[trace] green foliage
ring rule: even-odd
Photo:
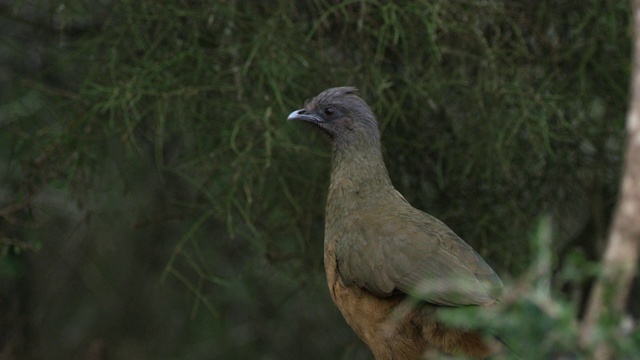
[[[627,1],[341,1],[121,1],[105,4],[88,0],[60,4],[43,0],[3,6],[1,14],[15,29],[3,38],[0,54],[14,58],[0,102],[0,161],[4,175],[0,230],[23,250],[37,249],[34,267],[54,253],[66,256],[60,266],[71,263],[87,282],[65,289],[72,304],[94,315],[33,320],[67,325],[68,332],[88,333],[79,344],[57,338],[62,359],[96,338],[105,338],[119,358],[140,358],[136,349],[150,357],[197,358],[361,358],[367,356],[334,309],[325,289],[322,271],[322,224],[330,158],[328,146],[308,128],[285,122],[286,115],[326,87],[356,85],[378,116],[391,179],[410,202],[444,221],[488,259],[502,277],[517,279],[532,266],[530,236],[541,213],[552,216],[546,265],[554,290],[540,301],[535,296],[512,305],[501,327],[532,341],[521,346],[561,342],[570,350],[581,293],[562,301],[558,291],[577,288],[593,271],[585,264],[597,257],[597,242],[604,235],[616,193],[629,72],[629,13]],[[135,292],[137,299],[155,298],[150,302],[97,306],[86,297],[87,288],[98,294]],[[131,320],[140,333],[152,328],[148,338],[117,333]],[[539,303],[551,302],[560,315],[547,315]],[[546,327],[558,328],[558,338],[546,338]],[[137,315],[108,319],[120,310]],[[548,355],[553,347],[544,346],[535,354]],[[34,51],[43,63],[32,61]],[[534,286],[523,294],[537,294]],[[57,33],[53,39],[39,33]]]
[[[519,278],[509,281],[499,303],[489,308],[470,307],[462,309],[457,308],[440,312],[440,318],[447,323],[465,328],[480,329],[499,338],[506,350],[496,357],[502,359],[545,359],[570,358],[585,359],[592,358],[596,343],[605,342],[614,348],[615,358],[628,359],[636,357],[640,347],[637,331],[632,328],[620,328],[620,319],[609,319],[598,324],[596,335],[586,344],[579,346],[580,341],[579,302],[559,291],[560,286],[551,286],[550,278],[551,272],[550,254],[548,245],[551,240],[551,221],[549,217],[543,217],[539,222],[538,227],[530,240],[535,246],[534,256],[526,273]],[[585,263],[581,257],[574,255],[569,258],[555,282],[569,281],[576,283],[596,274],[597,270]],[[581,269],[580,274],[575,274],[574,269]]]

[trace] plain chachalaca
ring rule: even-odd
[[[378,360],[393,359],[421,359],[428,350],[480,358],[490,355],[493,351],[480,334],[469,330],[451,328],[438,321],[437,312],[440,307],[486,306],[497,302],[496,294],[502,287],[502,282],[493,270],[476,252],[441,221],[411,206],[392,185],[382,155],[379,131],[376,118],[369,107],[355,92],[355,87],[330,88],[306,103],[304,108],[291,113],[287,120],[299,120],[313,124],[327,134],[332,144],[332,171],[326,207],[324,253],[325,268],[331,296],[347,322],[372,351]]]

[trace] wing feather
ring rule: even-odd
[[[427,214],[410,207],[411,211],[386,216],[381,222],[374,209],[355,217],[353,224],[357,230],[348,241],[340,242],[336,254],[341,275],[344,282],[366,288],[378,296],[388,296],[398,291],[409,294],[425,301],[441,305],[455,306],[488,304],[496,300],[497,292],[503,287],[500,279],[487,263],[467,244],[443,223]]]

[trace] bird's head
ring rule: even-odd
[[[328,89],[306,102],[304,108],[294,111],[288,116],[288,120],[301,120],[315,125],[329,136],[335,146],[355,144],[364,142],[379,143],[379,133],[376,118],[366,102],[356,95],[356,89],[352,87],[337,87]]]

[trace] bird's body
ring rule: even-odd
[[[370,348],[378,360],[394,359],[401,360],[420,359],[428,351],[438,351],[481,358],[491,354],[492,350],[477,333],[447,327],[437,321],[436,315],[440,306],[492,305],[496,300],[495,293],[502,285],[498,277],[477,253],[442,222],[427,214],[414,208],[394,189],[383,161],[376,118],[364,101],[355,95],[353,88],[334,88],[325,91],[306,104],[305,108],[292,113],[288,118],[313,123],[329,135],[333,146],[332,170],[326,210],[324,256],[325,268],[331,296],[347,322]],[[417,305],[408,300],[409,296],[422,301]]]

